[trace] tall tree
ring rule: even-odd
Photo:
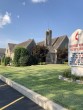
[[[38,59],[38,62],[45,62],[47,53],[48,53],[48,49],[44,46],[42,46],[36,45],[33,49],[32,55]]]
[[[62,49],[58,49],[57,53],[57,57],[58,61],[62,62],[66,60],[68,60],[68,49],[66,48]]]

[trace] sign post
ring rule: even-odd
[[[83,30],[79,29],[77,29],[71,36],[69,40],[68,51],[68,62],[71,67],[71,70],[72,74],[76,75],[77,76],[83,76]]]

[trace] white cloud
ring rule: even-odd
[[[32,0],[33,3],[44,3],[48,1],[49,0]]]
[[[2,27],[4,26],[11,23],[11,16],[10,18],[11,14],[10,14],[7,12],[6,11],[5,15],[0,15],[0,28],[4,28]]]

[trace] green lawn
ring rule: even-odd
[[[82,84],[78,84],[69,82],[62,81],[58,79],[58,75],[63,73],[62,72],[66,69],[69,68],[67,65],[40,65],[36,66],[20,67],[6,67],[0,66],[0,74],[1,74],[21,84],[37,92],[38,93],[39,93],[44,96],[45,96],[50,99],[70,109],[71,110],[83,110],[83,86]]]

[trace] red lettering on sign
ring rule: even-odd
[[[79,33],[77,32],[75,36],[75,39],[78,40],[78,37]]]

